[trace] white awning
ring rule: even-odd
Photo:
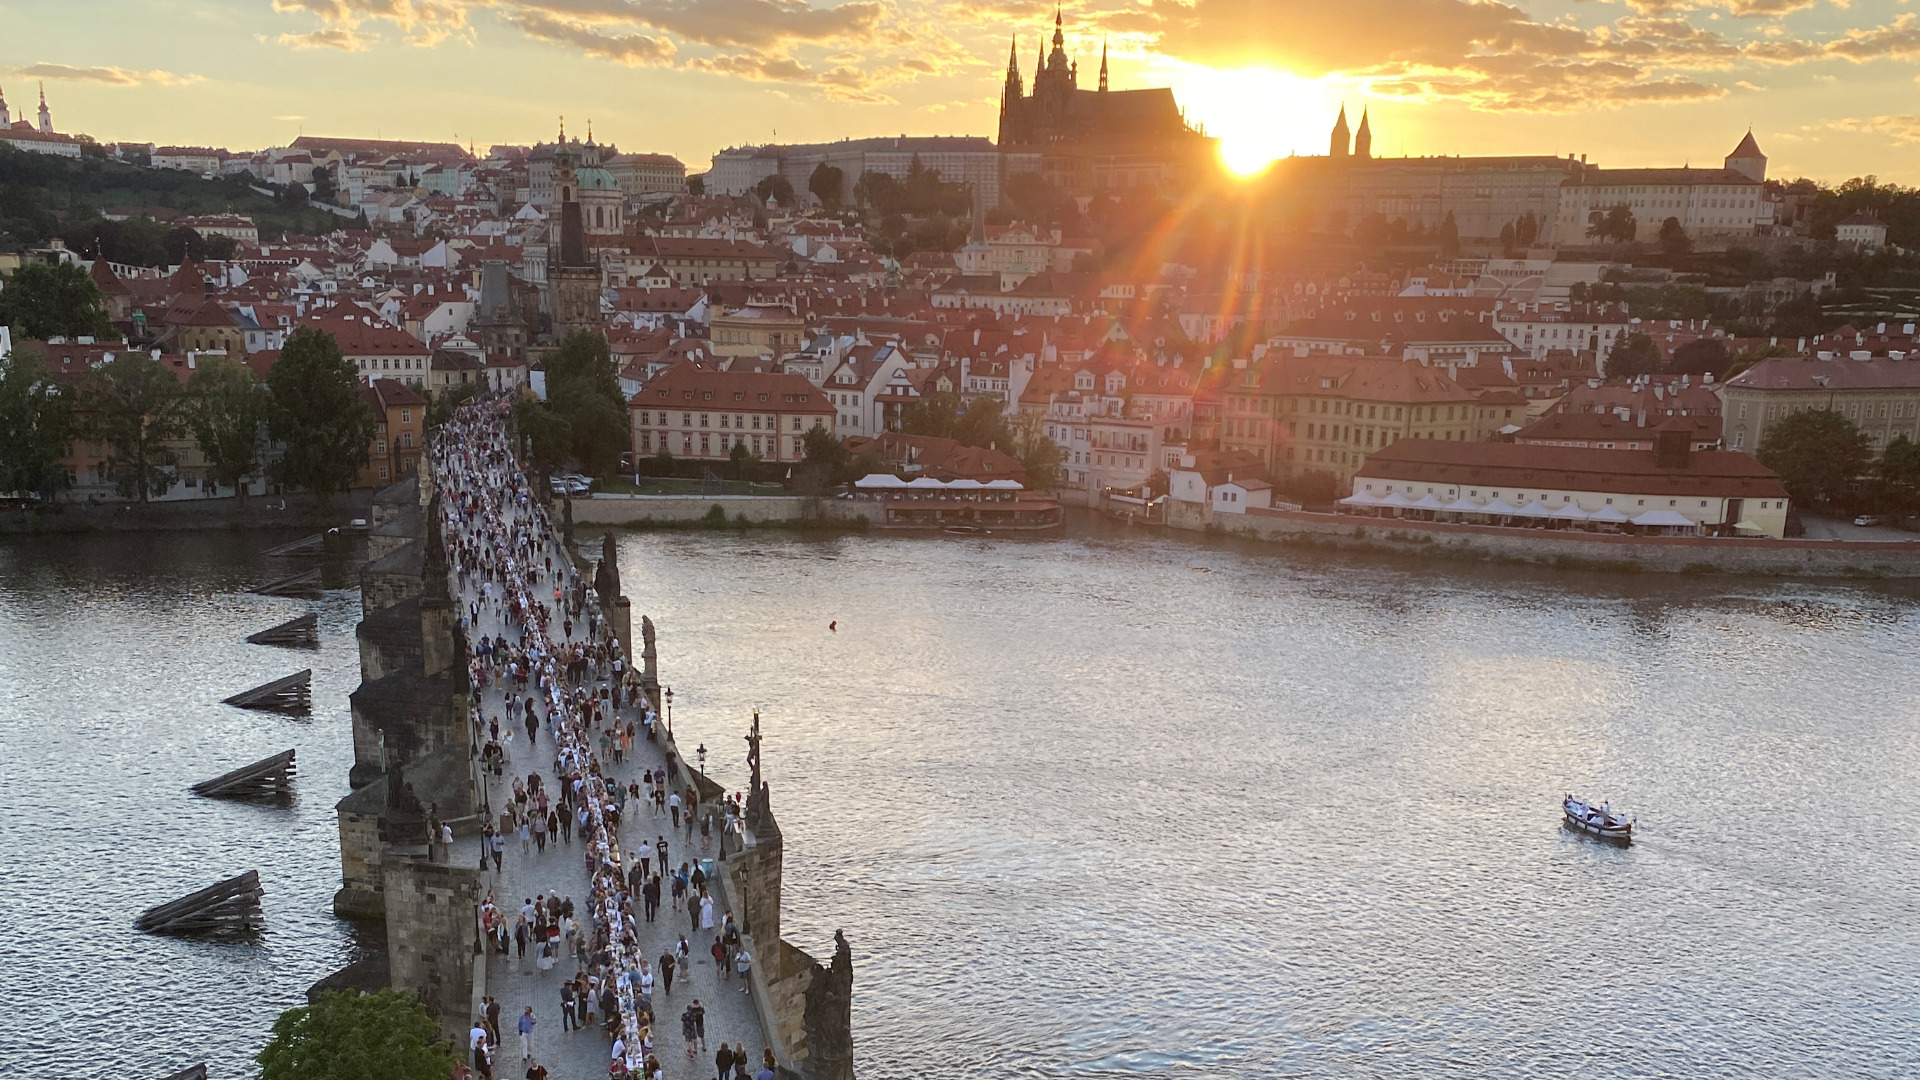
[[[961,478],[947,483],[947,488],[951,490],[981,490],[986,486],[979,481],[971,478]]]
[[[1337,501],[1342,505],[1355,506],[1376,506],[1379,500],[1369,493],[1362,491],[1356,491],[1351,495]]]
[[[1629,518],[1612,505],[1607,505],[1589,515],[1588,520],[1592,522],[1617,524],[1629,522]]]
[[[1016,491],[1023,490],[1023,485],[1010,479],[997,479],[986,483],[984,487],[989,490],[997,490]]]
[[[1567,503],[1554,510],[1550,516],[1557,520],[1582,521],[1588,520],[1589,515],[1576,504],[1572,503]]]
[[[1496,498],[1478,509],[1478,513],[1496,516],[1513,516],[1519,512],[1517,508],[1501,499]]]
[[[1740,531],[1765,532],[1763,528],[1752,522],[1747,520],[1742,520],[1734,525],[1734,529]]]
[[[877,473],[865,476],[855,482],[855,488],[860,489],[896,489],[908,487],[907,482],[892,474]]]
[[[1515,511],[1515,515],[1533,518],[1552,518],[1552,510],[1539,501],[1534,501],[1519,508]]]
[[[1427,493],[1414,503],[1414,508],[1433,510],[1444,510],[1447,505],[1431,493]]]
[[[1480,505],[1467,497],[1463,496],[1443,508],[1448,511],[1462,513],[1480,513],[1484,512]]]
[[[1647,512],[1631,519],[1633,524],[1645,527],[1695,527],[1695,522],[1674,510],[1660,509]]]
[[[905,486],[911,489],[932,490],[942,490],[946,487],[944,483],[930,477],[920,476],[907,483]]]
[[[1409,508],[1415,506],[1414,502],[1398,492],[1390,492],[1378,501],[1378,506],[1396,508]]]

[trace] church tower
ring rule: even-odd
[[[1363,105],[1363,116],[1354,138],[1353,149],[1353,156],[1357,159],[1365,160],[1371,158],[1371,135],[1368,112]]]
[[[10,126],[11,122],[10,113],[4,97],[4,91],[0,88],[0,128],[4,128]]]
[[[1017,34],[1010,44],[1009,64],[1002,95],[998,141],[1000,145],[1005,146],[1018,140],[1018,115],[1024,95],[1024,88],[1017,58]]]
[[[567,142],[562,125],[555,153],[554,178],[555,205],[558,211],[552,222],[547,275],[548,307],[555,342],[575,330],[597,331],[601,326],[600,311],[601,272],[597,263],[588,254],[573,147]]]
[[[1329,157],[1338,160],[1349,157],[1350,131],[1342,104],[1336,124],[1331,132]]]
[[[1102,94],[1109,90],[1109,73],[1106,43],[1103,39],[1102,53],[1098,89]]]
[[[1724,161],[1724,168],[1740,174],[1757,183],[1764,183],[1766,175],[1767,157],[1760,151],[1750,129],[1736,148]]]
[[[45,99],[44,84],[40,84],[40,101],[38,111],[38,130],[43,134],[53,134],[54,132],[50,116],[50,111]]]

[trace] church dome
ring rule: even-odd
[[[578,188],[582,191],[619,191],[619,184],[612,174],[606,170],[594,166],[577,170],[576,177]]]

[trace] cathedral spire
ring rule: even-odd
[[[1108,50],[1107,41],[1103,39],[1098,88],[1100,92],[1106,92],[1109,86]]]
[[[1336,124],[1331,132],[1329,156],[1334,159],[1343,159],[1349,156],[1350,148],[1350,131],[1346,117],[1343,104],[1340,109]]]
[[[44,82],[39,84],[38,130],[43,134],[53,134],[53,128],[50,116],[50,111],[46,101],[44,90]]]
[[[1061,7],[1057,0],[1056,7],[1055,29],[1053,37],[1053,45],[1056,51],[1063,47],[1064,40]]]
[[[1360,159],[1368,159],[1372,156],[1370,152],[1372,138],[1367,107],[1363,106],[1363,115],[1353,141],[1353,157]]]

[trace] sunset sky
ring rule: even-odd
[[[1052,28],[1052,4],[976,0],[331,0],[0,0],[0,86],[17,118],[37,106],[36,83],[44,82],[58,130],[114,139],[258,149],[310,134],[524,143],[551,137],[559,117],[625,149],[672,152],[700,172],[713,152],[730,145],[895,134],[992,134],[1010,35],[1018,35],[1022,69],[1030,81],[1036,48]],[[1717,164],[1750,124],[1771,160],[1770,174],[1838,180],[1865,173],[1920,184],[1920,29],[1914,5],[1891,0],[1531,0],[1518,4],[1448,0],[1091,0],[1066,6],[1067,46],[1092,86],[1103,40],[1110,43],[1115,87],[1172,85],[1189,115],[1243,156],[1323,152],[1336,108],[1371,108],[1377,154],[1583,153],[1606,166]]]

